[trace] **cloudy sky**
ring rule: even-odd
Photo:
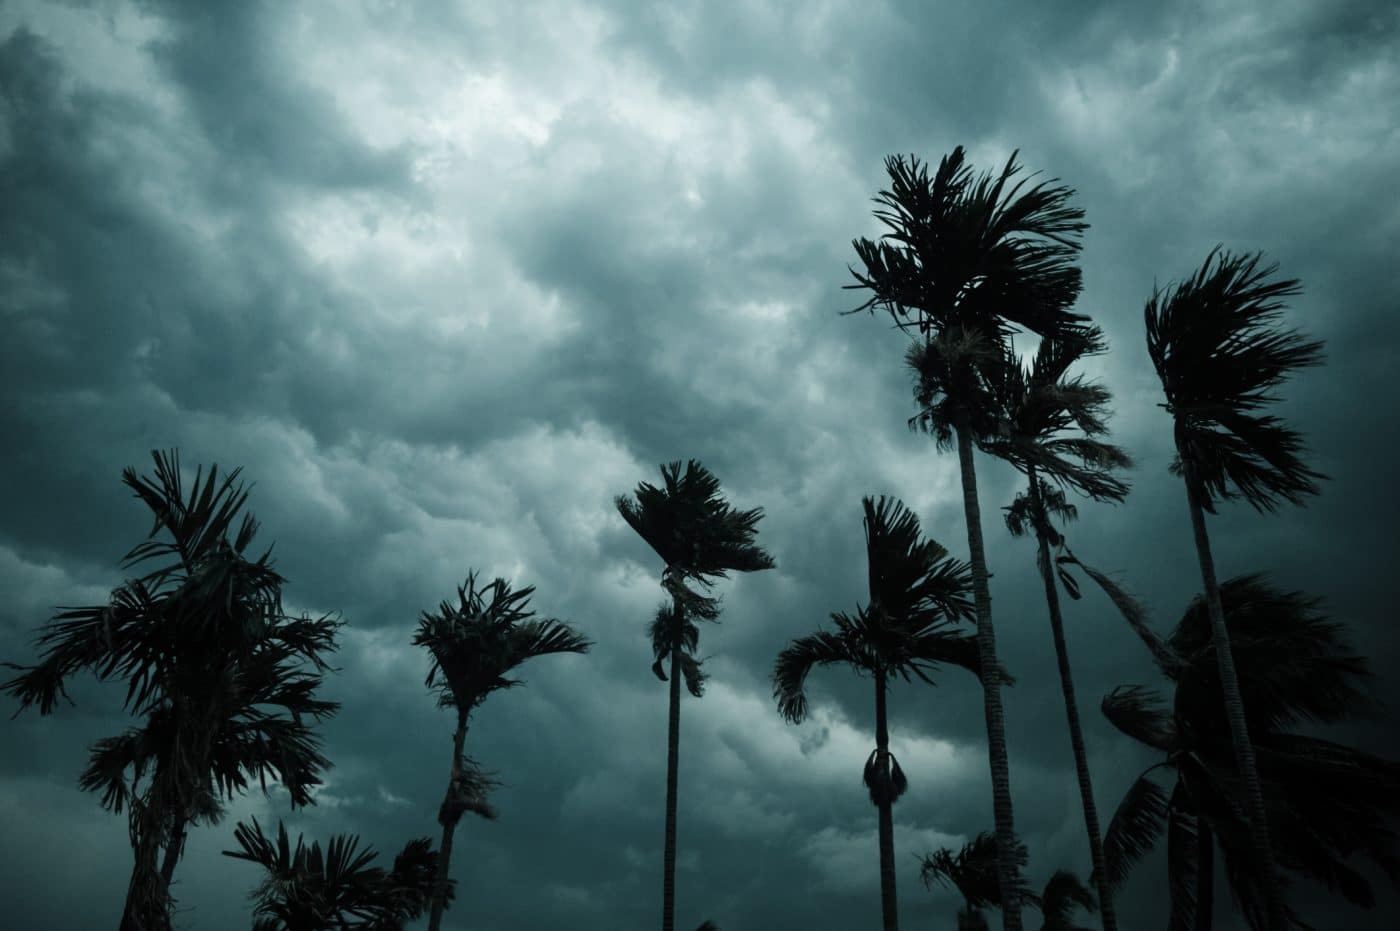
[[[1166,470],[1172,441],[1144,344],[1141,310],[1153,287],[1193,271],[1214,244],[1265,252],[1305,286],[1289,318],[1328,343],[1329,365],[1293,379],[1282,407],[1333,481],[1311,506],[1263,517],[1236,505],[1211,524],[1221,574],[1260,570],[1323,598],[1379,670],[1378,688],[1400,706],[1393,584],[1400,496],[1390,494],[1397,402],[1396,168],[1400,167],[1400,12],[1385,2],[1057,2],[434,3],[7,2],[0,10],[0,573],[0,658],[31,661],[30,637],[57,605],[102,602],[149,518],[118,481],[124,465],[148,468],[151,448],[179,446],[186,462],[243,466],[295,609],[341,612],[347,624],[328,694],[345,705],[324,733],[334,768],[315,808],[289,815],[284,796],[240,800],[224,826],[196,831],[176,879],[183,928],[246,929],[257,868],[224,858],[234,818],[278,819],[315,837],[357,831],[384,852],[430,832],[447,773],[452,722],[422,685],[428,657],[408,644],[413,622],[474,570],[537,586],[536,609],[572,621],[598,643],[588,657],[543,658],[526,669],[527,687],[493,697],[477,715],[467,751],[502,776],[499,823],[466,821],[457,834],[455,929],[650,927],[659,911],[666,687],[652,677],[645,627],[658,596],[659,564],[611,504],[670,459],[702,459],[738,506],[766,509],[759,536],[779,568],[724,584],[724,623],[703,633],[711,688],[683,705],[678,923],[714,918],[727,931],[873,928],[878,917],[875,818],[859,780],[874,734],[869,682],[836,668],[813,675],[813,720],[793,728],[775,714],[768,674],[780,648],[863,598],[862,495],[899,495],[957,555],[966,547],[955,460],[904,427],[912,408],[900,337],[883,319],[846,315],[852,237],[875,233],[870,204],[890,152],[936,159],[961,143],[981,170],[1011,154],[1075,188],[1087,215],[1082,302],[1114,347],[1087,369],[1115,392],[1115,436],[1140,462],[1125,506],[1083,507],[1074,545],[1141,594],[1165,629],[1199,587],[1183,491]],[[125,727],[119,691],[79,682],[76,707],[0,722],[0,894],[7,928],[91,928],[116,921],[130,866],[125,824],[75,787],[89,742]],[[1029,543],[1008,537],[995,517],[1015,492],[1015,474],[979,461],[999,646],[1019,684],[1005,696],[1016,822],[1032,852],[1031,879],[1088,864],[1050,638]],[[920,887],[915,855],[992,826],[981,703],[970,677],[949,670],[938,688],[896,686],[891,697],[893,743],[913,786],[895,812],[902,917],[908,927],[952,927],[955,895]],[[1103,818],[1150,757],[1102,720],[1097,699],[1120,682],[1158,683],[1145,653],[1101,598],[1073,604],[1069,634]],[[1375,912],[1349,911],[1302,888],[1297,904],[1322,929],[1395,927],[1400,895],[1385,888]],[[1119,904],[1127,929],[1160,923],[1164,861],[1141,865]],[[1338,732],[1368,750],[1387,752],[1393,717]],[[1234,929],[1223,888],[1218,928]]]

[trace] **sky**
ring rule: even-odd
[[[123,466],[149,470],[151,449],[178,447],[186,465],[242,466],[292,610],[340,613],[346,624],[325,695],[344,704],[323,732],[332,768],[313,808],[290,812],[285,794],[240,798],[222,825],[195,830],[177,874],[178,928],[246,929],[258,868],[221,856],[240,817],[316,837],[356,832],[388,857],[410,838],[432,834],[450,764],[452,722],[423,684],[429,657],[409,642],[419,612],[452,595],[470,570],[537,587],[533,608],[572,623],[597,643],[587,656],[543,657],[522,669],[526,686],[493,696],[475,715],[466,751],[500,778],[498,822],[463,821],[452,862],[459,893],[444,927],[476,931],[647,928],[660,911],[667,689],[652,676],[646,626],[661,595],[659,562],[612,506],[669,460],[700,459],[739,508],[763,507],[758,538],[778,568],[722,583],[723,622],[702,632],[709,690],[681,710],[678,927],[713,918],[725,931],[865,929],[879,921],[876,818],[859,778],[874,739],[871,682],[839,667],[813,673],[809,722],[784,724],[771,697],[771,665],[783,646],[865,599],[861,496],[897,495],[956,556],[967,556],[957,460],[905,426],[913,407],[901,336],[881,317],[850,315],[851,238],[879,233],[870,210],[890,153],[935,160],[962,144],[979,171],[1009,157],[1072,187],[1087,217],[1080,310],[1103,327],[1112,349],[1083,368],[1114,392],[1113,437],[1138,460],[1124,505],[1083,505],[1070,544],[1143,598],[1160,630],[1172,626],[1200,585],[1183,489],[1169,473],[1172,432],[1145,348],[1142,308],[1154,289],[1195,271],[1213,246],[1264,253],[1304,286],[1286,320],[1327,343],[1328,364],[1292,378],[1278,412],[1307,436],[1313,466],[1332,477],[1318,499],[1268,516],[1229,504],[1209,524],[1221,576],[1257,571],[1321,598],[1377,670],[1377,694],[1400,708],[1393,579],[1400,496],[1390,494],[1397,417],[1399,200],[1400,7],[1380,2],[842,2],[202,3],[9,1],[0,8],[0,585],[0,659],[33,662],[32,637],[58,605],[103,603],[150,518],[119,482]],[[90,742],[128,727],[119,689],[82,678],[56,715],[0,716],[0,895],[3,929],[110,927],[119,913],[131,862],[125,823],[76,787]],[[1007,535],[998,518],[1019,484],[1009,467],[979,457],[977,465],[999,652],[1018,683],[1004,694],[1015,815],[1036,885],[1063,866],[1087,875],[1088,853],[1033,543]],[[919,883],[917,855],[992,828],[982,703],[970,675],[946,669],[936,688],[899,684],[890,693],[891,743],[912,785],[894,811],[901,921],[909,928],[953,927],[957,897]],[[1097,702],[1117,684],[1161,685],[1147,654],[1104,598],[1067,606],[1068,637],[1102,819],[1152,757],[1105,722]],[[1400,894],[1367,866],[1381,901],[1366,913],[1299,886],[1294,904],[1318,929],[1382,929],[1400,924]],[[1140,864],[1118,900],[1124,929],[1163,921],[1165,858]],[[1395,714],[1328,732],[1372,752],[1392,753]],[[1240,929],[1222,884],[1216,928]]]

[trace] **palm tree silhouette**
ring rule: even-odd
[[[873,678],[875,687],[876,747],[866,762],[863,779],[878,814],[882,914],[884,931],[895,931],[898,925],[893,841],[892,804],[907,791],[907,779],[888,748],[886,693],[890,678],[915,676],[927,683],[939,664],[946,663],[981,672],[975,638],[956,629],[958,620],[974,618],[968,565],[950,558],[941,544],[921,538],[919,519],[898,500],[863,498],[870,601],[853,615],[832,613],[836,632],[823,631],[793,641],[777,658],[774,674],[774,695],[781,713],[793,724],[802,721],[808,712],[805,682],[813,667],[841,663]]]
[[[280,592],[284,579],[271,567],[270,550],[254,561],[246,555],[259,527],[253,516],[242,512],[248,493],[235,470],[221,477],[216,466],[198,472],[186,496],[177,452],[153,452],[153,478],[125,468],[122,480],[154,514],[153,530],[123,558],[123,568],[156,563],[157,567],[115,588],[107,605],[61,609],[36,639],[44,658],[35,666],[6,665],[22,672],[0,688],[46,715],[53,712],[70,676],[86,668],[102,680],[118,677],[129,683],[123,707],[145,722],[118,736],[97,740],[79,786],[100,793],[104,809],[127,813],[135,860],[121,919],[122,931],[157,931],[170,928],[170,888],[189,825],[218,821],[225,802],[257,782],[266,791],[269,777],[281,782],[294,806],[310,804],[321,771],[329,766],[311,725],[335,713],[339,704],[315,698],[340,623],[330,618],[288,617],[282,610]]]
[[[665,682],[668,678],[665,666],[669,659],[669,682],[667,785],[663,863],[663,931],[674,931],[677,788],[679,737],[680,681],[683,676],[688,690],[697,698],[703,694],[704,673],[694,653],[698,645],[698,629],[693,620],[717,620],[719,602],[690,588],[691,581],[707,589],[730,571],[751,572],[774,567],[770,555],[754,543],[762,508],[737,512],[721,497],[719,480],[700,463],[690,459],[683,470],[677,460],[661,467],[663,483],[660,487],[641,481],[635,491],[635,497],[619,496],[614,502],[623,519],[661,558],[664,564],[661,583],[671,600],[660,607],[649,629],[654,655],[653,672]]]
[[[1367,689],[1368,663],[1347,648],[1341,626],[1321,614],[1318,599],[1276,589],[1259,574],[1227,579],[1219,593],[1232,639],[1238,687],[1243,696],[1279,865],[1289,872],[1315,880],[1363,908],[1375,905],[1370,884],[1347,860],[1358,856],[1373,860],[1395,881],[1400,875],[1395,833],[1386,821],[1400,811],[1400,765],[1333,742],[1292,732],[1299,722],[1333,723],[1377,708]],[[1120,686],[1104,699],[1103,710],[1115,727],[1165,756],[1142,773],[1126,793],[1105,834],[1105,853],[1110,882],[1116,887],[1166,830],[1172,927],[1209,931],[1213,898],[1214,856],[1218,845],[1232,892],[1253,929],[1270,927],[1270,905],[1250,834],[1245,785],[1234,764],[1232,735],[1224,702],[1208,601],[1199,595],[1160,647],[1158,666],[1175,687],[1169,708],[1157,693],[1139,686]],[[1171,774],[1170,792],[1153,780],[1156,773]],[[1285,906],[1285,918],[1299,927],[1308,927]]]
[[[378,856],[372,848],[360,849],[357,835],[334,835],[323,851],[318,841],[308,847],[300,834],[293,848],[284,825],[279,821],[276,842],[266,836],[254,817],[251,826],[239,822],[234,831],[240,850],[222,852],[226,856],[262,865],[266,875],[254,893],[254,931],[402,931],[406,923],[419,917],[429,904],[434,886],[437,857],[427,837],[410,841],[396,857],[390,870],[371,865]]]
[[[1030,368],[1025,370],[1011,351],[994,389],[1002,414],[1002,429],[981,443],[983,450],[1011,463],[1027,477],[1027,487],[1006,510],[1006,524],[1013,535],[1020,536],[1032,529],[1037,543],[1037,564],[1043,581],[1094,873],[1097,880],[1104,931],[1116,931],[1116,917],[1103,868],[1101,833],[1076,699],[1050,547],[1063,547],[1064,538],[1051,522],[1051,515],[1067,521],[1077,516],[1077,509],[1066,501],[1064,491],[1047,483],[1047,477],[1094,500],[1122,502],[1129,486],[1110,472],[1132,464],[1122,449],[1104,441],[1109,391],[1098,384],[1087,383],[1079,376],[1067,378],[1068,369],[1085,356],[1100,353],[1107,347],[1097,328],[1088,328],[1080,338],[1043,338]],[[1080,598],[1078,586],[1061,565],[1059,573],[1071,598]]]
[[[988,924],[983,908],[1002,906],[997,842],[993,834],[983,831],[955,853],[946,847],[921,856],[921,877],[926,888],[936,881],[943,885],[952,887],[963,897],[964,903],[958,914],[958,931],[986,931]],[[1018,840],[1013,847],[1015,855],[1012,859],[1018,875],[1017,894],[1021,901],[1034,901],[1034,895],[1019,877],[1028,860],[1027,850]]]
[[[900,328],[918,334],[906,357],[917,378],[915,393],[920,413],[909,423],[935,435],[939,448],[958,447],[981,654],[989,668],[998,668],[972,448],[977,439],[995,429],[995,407],[986,385],[1003,360],[1002,346],[1015,326],[1049,337],[1077,333],[1086,317],[1067,311],[1081,289],[1081,274],[1076,264],[1084,211],[1069,205],[1073,190],[1046,182],[1024,191],[1025,179],[1011,184],[1019,170],[1014,153],[1000,173],[973,178],[960,146],[942,160],[933,178],[916,158],[890,157],[885,163],[892,185],[877,196],[875,216],[889,229],[878,242],[862,238],[853,243],[865,271],[850,270],[858,283],[847,287],[870,290],[870,299],[852,311],[886,309]],[[990,675],[983,682],[996,835],[1008,847],[1015,835],[1000,683]],[[1017,885],[1013,863],[1003,863],[999,880],[1009,901]],[[1003,912],[1005,931],[1022,931],[1019,906]]]
[[[552,618],[538,618],[527,608],[535,587],[514,590],[502,577],[478,588],[474,571],[458,589],[456,604],[443,600],[437,611],[422,613],[412,643],[427,648],[433,657],[425,685],[438,691],[439,707],[455,709],[457,718],[449,783],[437,817],[443,832],[437,860],[437,874],[430,908],[429,931],[438,931],[448,899],[450,864],[455,828],[466,810],[491,819],[496,815],[485,797],[495,782],[484,775],[463,753],[470,715],[494,692],[520,684],[520,680],[506,677],[512,670],[534,657],[562,653],[586,653],[592,643],[566,623]]]
[[[1276,399],[1272,392],[1292,370],[1321,363],[1323,343],[1304,339],[1297,331],[1278,329],[1284,298],[1301,293],[1296,279],[1270,281],[1278,266],[1258,268],[1261,255],[1235,255],[1215,247],[1194,276],[1165,291],[1155,289],[1144,310],[1148,350],[1166,395],[1165,409],[1173,416],[1177,457],[1172,470],[1183,476],[1213,633],[1238,770],[1245,784],[1250,836],[1268,907],[1270,928],[1283,928],[1284,907],[1277,887],[1266,812],[1226,627],[1204,514],[1215,513],[1215,501],[1242,497],[1258,511],[1271,511],[1281,498],[1298,505],[1306,495],[1317,494],[1320,475],[1303,464],[1301,436],[1275,417],[1257,413]]]
[[[997,846],[993,834],[983,832],[955,853],[946,847],[921,857],[921,877],[927,887],[934,881],[954,887],[964,898],[964,906],[958,913],[958,931],[985,931],[987,923],[983,908],[1002,906],[998,876]],[[1074,924],[1076,909],[1096,910],[1094,894],[1071,871],[1062,869],[1053,874],[1039,896],[1023,883],[1019,886],[1020,899],[1042,911],[1041,931],[1093,931]],[[1024,868],[1028,859],[1025,846],[1017,842],[1015,859],[1018,871]]]

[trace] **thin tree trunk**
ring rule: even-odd
[[[675,875],[677,837],[677,809],[680,689],[681,672],[679,658],[681,646],[679,642],[679,624],[677,642],[672,645],[669,687],[667,779],[663,863],[663,931],[674,931]],[[683,610],[677,599],[676,609],[678,613]]]
[[[157,845],[144,834],[138,841],[134,851],[135,859],[121,918],[119,925],[120,931],[164,931],[170,927],[168,908],[165,907],[165,897],[157,892],[153,894],[143,887],[153,884],[160,890],[164,889],[157,866]]]
[[[1212,931],[1213,920],[1214,856],[1214,845],[1212,832],[1205,825],[1203,818],[1197,817],[1198,862],[1196,888],[1196,898],[1195,931]]]
[[[1038,548],[1038,561],[1046,594],[1068,725],[1099,902],[1103,931],[1117,931],[1116,915],[1105,866],[1101,834],[1068,654],[1058,593],[1043,523],[1045,519],[1036,471],[1032,468],[1029,472],[1032,511],[1036,516],[1035,524]]]
[[[982,673],[990,768],[993,788],[994,828],[998,851],[1015,850],[1015,835],[999,673],[992,618],[971,437],[964,427],[957,427],[957,440],[974,590],[980,663]],[[1016,867],[1011,856],[1000,856],[998,860],[998,880],[1002,901],[1003,931],[1021,931],[1022,926]]]
[[[878,835],[882,914],[884,931],[898,931],[898,923],[892,816],[892,801],[887,790],[878,805]],[[892,783],[888,741],[886,695],[886,678],[884,672],[876,671],[875,676],[876,700],[876,730],[877,752],[876,763],[880,778],[887,789]]]
[[[178,862],[182,855],[184,842],[187,836],[188,821],[182,821],[176,829],[169,844],[166,848],[161,870],[162,882],[167,891],[173,881],[173,874]]]
[[[1269,927],[1275,931],[1283,931],[1288,925],[1278,885],[1263,796],[1235,667],[1201,501],[1193,469],[1188,460],[1182,457],[1186,467],[1185,480],[1194,534],[1207,601],[1213,640],[1237,766],[1245,784],[1250,843],[1266,900]]]
[[[455,828],[462,814],[461,808],[454,806],[449,810],[444,802],[443,833],[437,859],[428,929],[432,931],[439,931],[446,903],[449,884],[450,859],[453,847]],[[447,793],[447,801],[451,801],[458,790],[458,784],[463,772],[464,743],[467,730],[467,713],[459,708],[457,726],[454,734],[451,776]]]

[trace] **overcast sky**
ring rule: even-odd
[[[1400,8],[1384,2],[993,2],[493,3],[7,3],[0,18],[0,658],[32,662],[31,636],[58,604],[102,603],[150,518],[119,483],[124,465],[149,470],[151,448],[179,446],[185,462],[243,466],[295,610],[342,612],[347,625],[327,694],[345,705],[324,733],[333,768],[315,808],[289,814],[284,795],[238,801],[224,825],[195,831],[177,876],[181,928],[246,929],[257,867],[224,858],[235,818],[279,819],[316,837],[356,831],[385,853],[430,833],[449,769],[452,721],[422,685],[429,658],[408,643],[417,614],[453,593],[470,568],[538,587],[536,609],[572,621],[598,644],[587,657],[545,657],[523,669],[528,686],[492,697],[476,715],[467,751],[503,779],[498,823],[464,820],[456,836],[454,929],[649,928],[660,910],[667,688],[651,675],[646,625],[659,596],[659,563],[611,504],[671,459],[703,460],[738,507],[764,507],[759,537],[779,568],[723,584],[724,623],[702,632],[710,690],[682,706],[677,923],[713,918],[726,931],[877,926],[876,819],[859,779],[874,737],[871,684],[840,668],[813,674],[811,721],[790,727],[776,714],[768,676],[781,647],[864,598],[860,497],[892,493],[916,510],[932,538],[967,556],[956,460],[904,426],[913,409],[900,336],[884,319],[846,315],[852,237],[876,233],[870,206],[890,152],[936,160],[960,143],[983,171],[1010,155],[1075,188],[1087,216],[1080,308],[1104,327],[1113,350],[1087,367],[1115,393],[1114,436],[1140,461],[1124,506],[1083,506],[1071,543],[1143,597],[1165,630],[1200,586],[1183,489],[1167,472],[1172,438],[1145,348],[1141,311],[1154,286],[1195,271],[1212,246],[1264,251],[1305,288],[1288,317],[1327,344],[1329,364],[1291,380],[1281,412],[1304,431],[1329,484],[1311,506],[1262,517],[1240,504],[1210,523],[1221,575],[1260,570],[1324,599],[1379,671],[1378,689],[1400,708],[1394,581],[1397,306]],[[126,727],[118,690],[79,681],[77,707],[0,722],[0,926],[18,929],[108,927],[117,919],[131,864],[125,822],[75,786],[90,742]],[[1050,636],[1030,542],[1009,538],[998,518],[1017,486],[1008,468],[978,459],[999,649],[1019,683],[1004,696],[1017,827],[1031,850],[1031,880],[1089,865]],[[913,788],[895,809],[901,916],[908,928],[952,928],[956,895],[919,885],[916,855],[992,828],[982,702],[969,675],[949,669],[938,688],[894,686],[890,736]],[[1116,684],[1159,684],[1146,654],[1104,599],[1069,605],[1069,638],[1103,820],[1151,757],[1104,722],[1097,701]],[[1352,911],[1299,889],[1297,907],[1320,929],[1396,927],[1400,895],[1384,887],[1375,912]],[[1161,924],[1165,861],[1140,865],[1118,907],[1125,929]],[[1384,754],[1394,718],[1336,732]],[[1222,885],[1217,928],[1236,929]]]

